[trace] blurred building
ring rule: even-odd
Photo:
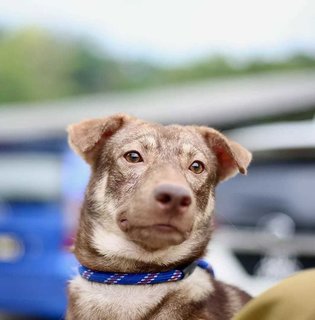
[[[299,72],[272,73],[217,80],[195,82],[191,83],[157,88],[144,91],[139,91],[103,94],[48,102],[4,105],[0,110],[0,139],[4,141],[8,140],[33,138],[47,136],[65,136],[65,129],[69,123],[76,122],[86,118],[100,117],[119,112],[125,112],[149,120],[158,121],[163,123],[200,124],[213,126],[222,129],[232,128],[243,125],[277,120],[304,119],[312,118],[315,110],[315,71],[301,71]]]

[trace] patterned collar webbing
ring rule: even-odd
[[[101,272],[92,270],[81,265],[79,268],[79,272],[82,277],[88,281],[109,284],[132,285],[154,284],[166,282],[173,282],[181,280],[189,276],[194,271],[197,266],[201,268],[207,270],[214,278],[214,272],[210,264],[206,260],[200,259],[181,269],[176,269],[168,271],[163,272],[151,273],[123,273]]]

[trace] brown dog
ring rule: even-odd
[[[75,254],[82,265],[95,271],[125,273],[162,272],[184,266],[203,256],[211,236],[214,205],[214,191],[217,184],[239,172],[244,173],[251,159],[251,154],[238,144],[229,140],[217,131],[206,127],[173,125],[167,126],[146,122],[123,114],[119,114],[101,119],[87,120],[69,127],[69,140],[71,147],[91,165],[92,172],[81,214],[80,223],[75,243]],[[120,285],[91,282],[79,276],[72,280],[69,286],[69,305],[67,315],[67,320],[139,320],[230,319],[251,298],[241,290],[216,280],[206,271],[198,267],[188,277],[180,281],[156,284],[134,285]]]

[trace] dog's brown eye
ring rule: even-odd
[[[128,152],[127,152],[124,156],[127,161],[133,163],[143,162],[143,160],[140,154],[136,151],[130,151]]]
[[[195,161],[190,165],[189,169],[196,174],[199,174],[203,172],[205,168],[203,163],[200,161]]]

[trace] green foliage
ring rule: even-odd
[[[296,55],[284,61],[277,62],[257,60],[251,61],[241,67],[231,64],[229,59],[219,56],[207,58],[192,64],[167,68],[158,66],[142,61],[125,61],[113,58],[89,42],[57,37],[47,32],[34,28],[30,28],[12,33],[0,31],[0,102],[23,101],[30,101],[52,99],[82,94],[87,94],[117,90],[134,89],[163,84],[242,74],[262,72],[272,70],[287,70],[303,68],[315,68],[315,58],[304,55]]]
[[[72,84],[68,82],[69,72],[69,63],[71,62],[73,53],[71,49],[65,44],[60,45],[56,40],[37,30],[27,30],[1,38],[0,47],[0,101],[26,101],[44,99],[48,97],[55,98],[69,94],[72,90]]]

